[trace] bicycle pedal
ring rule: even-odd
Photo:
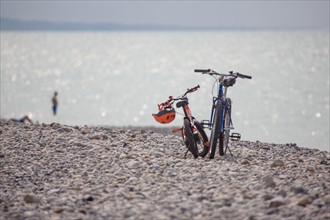
[[[232,142],[233,141],[239,141],[241,139],[241,135],[238,133],[233,133],[229,136]]]
[[[211,127],[211,124],[209,120],[203,120],[202,119],[201,124],[204,128],[208,128]]]

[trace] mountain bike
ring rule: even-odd
[[[227,97],[227,89],[235,84],[237,78],[248,79],[252,79],[252,77],[247,75],[241,74],[237,72],[230,71],[229,74],[224,74],[218,73],[213,70],[209,69],[196,69],[193,71],[213,76],[215,79],[214,85],[218,85],[218,92],[216,97],[213,97],[211,113],[210,120],[203,120],[202,125],[211,130],[210,141],[210,154],[209,158],[212,159],[214,158],[216,149],[217,142],[219,139],[219,152],[220,156],[225,155],[228,148],[231,155],[232,155],[228,145],[230,137],[230,141],[239,141],[242,136],[238,133],[234,133],[230,134],[230,130],[234,129],[232,120],[231,116],[232,110],[232,103],[231,99]],[[214,86],[212,90],[213,92]]]
[[[156,114],[152,114],[156,120],[160,123],[165,124],[169,123],[173,121],[175,117],[175,111],[172,105],[176,102],[176,108],[182,108],[184,114],[183,125],[181,128],[175,129],[171,132],[176,132],[181,131],[181,135],[184,143],[187,148],[185,155],[185,158],[189,150],[196,159],[199,156],[204,157],[209,151],[209,145],[208,138],[205,132],[202,124],[193,117],[191,111],[189,107],[189,103],[188,101],[187,94],[197,91],[201,87],[198,86],[188,89],[184,94],[177,97],[178,98],[174,98],[171,95],[168,100],[164,103],[158,104],[158,108],[159,112]]]

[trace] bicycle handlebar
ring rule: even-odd
[[[195,69],[194,72],[198,72],[207,73],[211,71],[211,69]]]
[[[173,98],[173,96],[169,96],[169,99],[163,103],[158,104],[158,109],[161,110],[164,108],[171,107],[174,102],[180,100],[181,100],[189,93],[191,93],[196,91],[201,87],[198,85],[194,87],[189,89],[188,87],[187,91],[184,94],[177,97],[178,98]]]
[[[198,85],[194,87],[189,89],[189,87],[186,92],[183,96],[187,95],[189,93],[197,91],[200,87],[199,85]]]
[[[209,69],[195,69],[194,72],[201,72],[203,74],[215,75],[224,76],[233,76],[237,78],[237,77],[241,78],[252,79],[252,76],[242,74],[237,72],[235,74],[233,71],[229,71],[229,74],[222,74],[218,73],[213,70]]]
[[[252,79],[252,76],[242,74],[238,73],[237,74],[238,76],[242,78],[251,79]]]

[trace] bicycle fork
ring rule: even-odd
[[[184,128],[185,127],[180,127],[182,128],[177,128],[172,130],[173,133],[181,131],[182,138],[184,143],[187,148],[187,151],[185,153],[184,158],[186,158],[187,154],[189,151],[189,143],[187,139],[186,132]],[[195,142],[199,142],[200,140],[197,130],[197,129],[194,125],[190,125],[192,126],[193,135],[193,139],[194,137]],[[191,124],[193,123],[192,121]]]

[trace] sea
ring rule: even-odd
[[[133,127],[148,126],[163,127],[182,126],[182,109],[177,109],[176,119],[168,125],[158,124],[151,115],[158,112],[157,105],[167,100],[169,96],[176,97],[183,94],[189,88],[200,85],[200,89],[188,95],[191,111],[196,120],[209,120],[212,106],[212,98],[217,91],[213,77],[194,72],[194,69],[212,69],[221,73],[232,71],[253,76],[251,80],[245,79],[237,79],[236,84],[228,89],[228,96],[233,101],[232,118],[234,131],[241,134],[242,140],[267,142],[281,144],[295,144],[299,146],[329,151],[329,30],[226,30],[222,31],[61,31],[1,31],[1,118],[18,118],[28,114],[35,123],[50,123],[55,122],[70,125]],[[56,90],[58,94],[58,111],[55,117],[52,112],[51,98]]]

